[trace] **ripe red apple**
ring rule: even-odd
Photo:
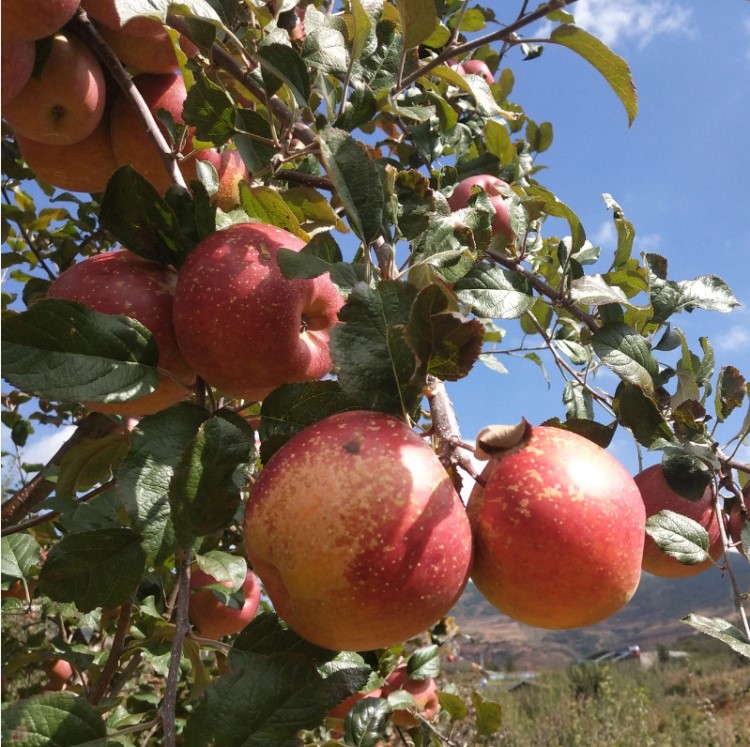
[[[662,466],[658,463],[642,471],[634,478],[643,500],[648,518],[663,510],[670,510],[688,517],[696,521],[709,532],[709,553],[711,557],[702,563],[691,565],[684,564],[661,551],[650,536],[646,536],[644,547],[642,569],[657,576],[673,578],[682,578],[696,575],[714,565],[713,560],[719,558],[723,552],[720,529],[712,503],[712,491],[710,486],[698,501],[692,501],[681,496],[670,488],[664,476]]]
[[[486,62],[480,59],[470,59],[462,62],[463,72],[466,74],[473,74],[482,76],[488,84],[494,83],[494,78]]]
[[[414,698],[416,706],[415,710],[426,720],[433,720],[440,709],[437,686],[434,678],[416,679],[409,676],[406,664],[400,664],[387,676],[382,695],[386,697],[393,692],[402,690],[408,693]],[[391,720],[394,725],[410,728],[418,725],[419,721],[410,709],[398,709],[393,712]]]
[[[486,192],[495,210],[495,215],[492,226],[493,234],[500,234],[510,241],[514,239],[515,235],[511,227],[509,209],[503,195],[503,189],[508,187],[508,183],[494,176],[485,174],[468,177],[457,184],[448,200],[449,205],[452,211],[456,211],[467,206],[472,193],[472,188],[477,187]]]
[[[221,161],[217,170],[219,181],[218,190],[212,197],[213,202],[224,211],[228,211],[239,205],[239,185],[241,180],[248,178],[248,170],[238,150],[234,149],[225,149],[221,154]]]
[[[419,634],[451,609],[465,586],[473,549],[467,515],[449,477],[431,448],[400,420],[378,412],[351,411],[330,416],[301,431],[273,455],[254,484],[246,510],[244,532],[246,551],[279,616],[304,639],[333,650],[368,650],[387,646]]]
[[[44,689],[48,691],[60,691],[66,689],[74,673],[72,666],[68,661],[61,659],[55,659],[48,662],[45,667],[45,671],[48,679]]]
[[[1,86],[0,103],[4,107],[21,91],[28,81],[32,73],[35,61],[35,46],[33,42],[11,40],[4,40],[0,46],[0,74]]]
[[[52,35],[61,29],[74,15],[80,4],[80,0],[2,0],[1,12],[2,22],[2,39],[3,43],[10,39],[22,41],[34,41]]]
[[[117,92],[111,114],[111,134],[113,151],[119,166],[129,164],[151,182],[158,191],[163,193],[171,186],[172,181],[156,147],[146,133],[137,110],[122,92]],[[160,109],[164,109],[170,113],[176,123],[183,124],[182,109],[187,93],[183,78],[176,74],[142,74],[135,77],[134,81],[150,110],[155,114]],[[189,135],[181,153],[190,155],[182,159],[179,167],[187,182],[196,178],[195,159],[210,161],[218,171],[220,164],[220,155],[215,149],[209,148],[194,153],[192,141],[193,128],[188,128]],[[158,125],[165,134],[166,130],[157,118]]]
[[[571,628],[593,624],[614,614],[629,601],[639,584],[645,532],[645,510],[637,486],[624,467],[605,450],[575,433],[550,427],[534,427],[527,445],[499,460],[491,460],[481,475],[487,480],[484,488],[478,482],[473,490],[467,507],[474,535],[475,553],[471,576],[479,591],[497,608],[518,621],[544,628]]]
[[[216,639],[239,632],[253,619],[259,606],[261,594],[260,584],[254,573],[248,570],[242,589],[246,599],[241,609],[234,609],[226,605],[209,589],[200,589],[206,586],[218,583],[214,577],[200,570],[194,570],[191,575],[191,586],[194,590],[191,595],[189,603],[189,620],[202,638]],[[221,584],[230,590],[232,586],[229,581]]]
[[[64,145],[79,142],[92,133],[101,121],[104,111],[106,92],[104,75],[97,59],[85,44],[72,35],[59,33],[52,37],[49,55],[38,79],[33,76],[3,110],[3,116],[12,126],[16,132],[39,142]]]
[[[279,228],[259,223],[234,224],[210,235],[196,246],[180,270],[175,294],[174,321],[177,340],[185,358],[206,382],[237,399],[259,400],[284,383],[317,380],[329,372],[332,366],[328,344],[329,330],[336,321],[342,299],[327,274],[313,279],[288,279],[283,276],[276,260],[277,251],[282,247],[298,251],[305,245],[301,239]]]
[[[17,133],[16,141],[25,161],[39,179],[59,188],[76,192],[102,192],[106,188],[107,182],[118,166],[115,160],[111,145],[110,136],[109,119],[105,116],[91,134],[77,143],[69,145],[52,145],[38,142]]]
[[[142,258],[126,250],[120,250],[89,257],[63,272],[50,286],[47,296],[79,302],[97,311],[110,314],[122,314],[137,319],[151,331],[159,348],[159,367],[165,371],[155,392],[131,401],[111,404],[87,403],[91,409],[123,415],[146,415],[168,407],[186,397],[195,375],[182,357],[175,339],[172,324],[172,301],[177,275],[174,270]]]

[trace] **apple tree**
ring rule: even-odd
[[[555,44],[584,59],[607,81],[630,123],[638,114],[635,87],[627,63],[575,22],[575,0],[517,4],[515,21],[501,23],[491,8],[465,0],[62,0],[3,4],[3,419],[13,447],[4,457],[2,517],[3,738],[13,743],[219,746],[442,744],[489,739],[500,724],[499,707],[440,674],[460,632],[450,613],[470,577],[498,608],[536,626],[573,627],[603,618],[625,605],[638,585],[645,542],[682,569],[723,569],[738,602],[735,622],[692,615],[685,621],[750,658],[750,629],[732,565],[748,559],[748,466],[737,457],[750,425],[726,433],[731,413],[747,407],[748,383],[735,366],[716,367],[709,338],[690,339],[674,323],[675,316],[698,309],[727,313],[739,304],[728,284],[716,275],[679,279],[662,255],[633,253],[635,229],[614,197],[604,196],[618,239],[612,256],[591,243],[576,212],[546,186],[538,157],[553,145],[553,123],[534,121],[514,100],[514,65],[544,65],[543,47]],[[562,407],[542,423],[503,426],[504,337],[511,326],[523,331],[522,356],[556,372]],[[448,389],[483,365],[497,370],[497,395],[488,399],[487,428],[465,441]],[[616,431],[626,431],[639,451],[661,452],[655,497],[606,451]],[[71,434],[47,464],[28,464],[24,452],[37,435],[64,428]],[[516,560],[532,550],[553,594]],[[471,456],[489,462],[480,475]]]

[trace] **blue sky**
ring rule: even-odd
[[[717,351],[717,365],[734,364],[750,378],[750,205],[750,153],[747,140],[750,103],[750,4],[745,0],[617,0],[581,0],[570,7],[580,25],[603,39],[629,62],[638,89],[640,113],[629,129],[624,109],[598,73],[569,50],[548,45],[540,59],[522,63],[519,51],[512,52],[507,62],[515,73],[516,85],[512,96],[536,122],[553,121],[555,142],[538,160],[550,168],[538,178],[574,209],[585,224],[590,241],[603,247],[603,256],[610,258],[615,244],[610,216],[600,195],[610,192],[635,227],[637,251],[655,251],[668,258],[673,279],[687,279],[702,274],[717,274],[727,280],[744,307],[729,315],[699,311],[674,318],[696,347],[698,335],[709,335]],[[501,375],[478,364],[468,379],[449,386],[465,438],[472,439],[480,428],[492,422],[515,422],[523,415],[533,422],[565,414],[560,399],[563,383],[552,366],[547,365],[552,381],[549,390],[537,366],[527,361],[506,361],[511,375]],[[58,433],[35,439],[26,452],[27,461],[45,461],[66,435]],[[632,471],[637,467],[631,437],[620,432],[611,448]],[[487,2],[505,23],[507,8],[515,12],[519,3]],[[720,432],[729,438],[739,428],[740,417]],[[4,450],[8,446],[7,431],[2,429]],[[510,335],[515,323],[504,324]]]

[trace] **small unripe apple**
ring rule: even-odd
[[[52,35],[61,29],[74,15],[80,4],[80,0],[2,0],[1,12],[2,22],[2,40],[4,44],[7,40],[33,41]]]
[[[488,84],[492,84],[494,82],[494,78],[486,62],[480,59],[470,59],[462,62],[463,72],[466,74],[473,74],[482,76]]]
[[[330,416],[299,432],[272,456],[255,482],[245,511],[244,536],[247,554],[279,616],[302,637],[332,650],[371,650],[406,640],[425,630],[449,611],[465,587],[472,551],[471,534],[466,512],[447,473],[431,448],[401,420],[375,411],[351,411]]]
[[[226,605],[209,589],[200,588],[218,583],[214,577],[200,570],[194,570],[191,575],[191,586],[194,590],[191,594],[189,602],[189,620],[202,638],[216,639],[239,632],[252,620],[256,613],[260,602],[261,592],[260,585],[254,573],[248,570],[242,589],[245,599],[241,609],[234,609]],[[221,584],[228,589],[232,588],[230,581]]]
[[[495,210],[495,215],[492,225],[493,234],[501,234],[510,242],[516,237],[510,225],[510,212],[504,197],[503,190],[508,187],[508,183],[494,176],[485,174],[468,177],[459,182],[448,199],[448,204],[453,212],[466,207],[475,187],[483,190],[489,196],[491,203]]]
[[[240,201],[239,190],[240,181],[248,178],[248,171],[238,149],[228,149],[223,150],[218,170],[218,188],[211,199],[218,207],[227,212],[238,206]]]
[[[39,179],[59,188],[76,192],[101,192],[105,190],[108,181],[118,166],[111,148],[109,120],[105,115],[94,131],[82,140],[70,145],[55,145],[38,142],[16,133],[16,142],[25,161]]]
[[[80,302],[98,312],[130,316],[139,321],[152,332],[159,349],[159,367],[172,375],[162,375],[160,383],[154,392],[131,401],[110,404],[88,403],[90,409],[123,415],[144,415],[159,411],[185,398],[195,375],[183,358],[176,343],[172,323],[172,304],[177,275],[173,269],[145,259],[126,250],[119,250],[89,257],[67,269],[49,287],[47,297]]]
[[[174,321],[177,340],[185,358],[206,382],[237,399],[260,400],[281,384],[320,379],[330,371],[329,331],[335,322],[343,300],[327,274],[311,279],[286,279],[275,259],[280,248],[298,251],[306,245],[301,239],[279,228],[259,223],[234,224],[210,235],[196,246],[180,270],[175,294]]]
[[[429,721],[435,718],[440,708],[437,686],[435,680],[430,677],[423,679],[415,679],[410,676],[406,664],[400,664],[387,676],[383,690],[383,696],[386,697],[391,693],[402,690],[410,694],[414,699],[416,707],[415,709],[421,717]],[[397,709],[392,713],[391,720],[394,725],[410,728],[418,725],[419,721],[409,709]]]
[[[63,659],[56,659],[50,661],[45,667],[45,671],[48,679],[44,689],[50,691],[60,691],[66,689],[74,673],[72,666],[69,662]]]
[[[0,50],[0,72],[1,88],[0,103],[4,107],[21,91],[28,81],[34,68],[35,58],[35,46],[33,42],[13,40],[3,40]]]
[[[496,461],[491,459],[481,476],[487,481],[483,488],[478,482],[472,492],[467,508],[473,529],[475,550],[471,576],[479,591],[499,610],[521,622],[544,628],[571,628],[593,624],[614,614],[630,600],[639,584],[645,532],[645,509],[636,484],[623,465],[601,447],[570,431],[549,427],[533,427],[528,444]]]
[[[719,524],[713,506],[713,494],[710,485],[699,500],[693,501],[681,496],[670,487],[665,478],[661,464],[656,464],[640,472],[634,479],[639,489],[649,518],[662,510],[670,510],[693,519],[706,529],[709,535],[709,558],[702,563],[687,565],[661,551],[650,536],[646,535],[642,564],[643,570],[661,577],[680,578],[693,576],[715,565],[713,561],[721,556],[723,548]]]
[[[3,116],[17,133],[42,143],[66,145],[79,142],[92,133],[100,123],[103,115],[106,96],[106,85],[101,65],[91,50],[76,37],[70,34],[58,33],[51,38],[49,55],[43,67],[39,78],[31,77],[26,84],[3,109]]]
[[[130,165],[150,182],[161,193],[166,192],[173,182],[156,146],[147,135],[139,114],[128,98],[121,91],[115,94],[110,120],[112,146],[115,157],[119,165]],[[170,113],[176,124],[184,124],[182,112],[187,93],[183,77],[173,73],[160,75],[144,73],[135,77],[134,82],[148,107],[155,116],[159,128],[166,134],[166,129],[156,116],[158,110],[163,109]],[[218,170],[220,166],[220,155],[216,149],[209,148],[194,152],[192,141],[194,128],[188,127],[187,141],[180,152],[187,155],[177,162],[187,183],[196,178],[196,160],[207,160]]]

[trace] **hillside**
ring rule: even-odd
[[[637,592],[629,604],[614,616],[596,625],[570,630],[557,631],[534,628],[517,622],[500,613],[485,600],[471,583],[452,612],[466,637],[460,648],[463,657],[482,662],[489,668],[537,669],[560,666],[603,649],[639,645],[642,650],[654,649],[660,644],[668,644],[691,633],[692,629],[679,620],[691,612],[711,617],[734,620],[734,609],[728,580],[720,570],[709,570],[695,577],[684,579],[666,579],[644,574]],[[741,589],[750,591],[750,565],[738,558],[733,564]]]

